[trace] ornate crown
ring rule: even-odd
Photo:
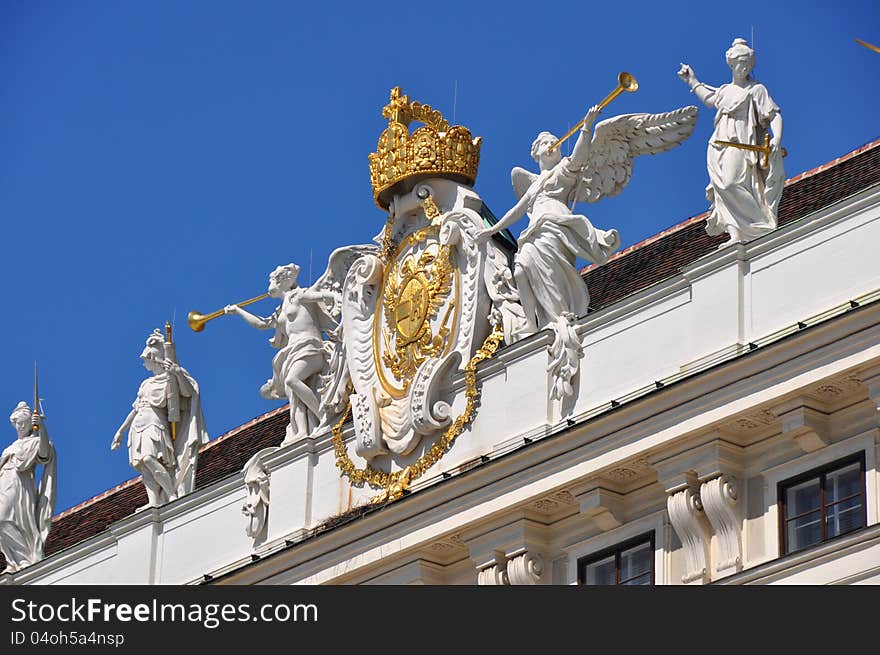
[[[382,116],[389,119],[389,124],[379,138],[376,152],[369,154],[370,173],[375,203],[383,210],[387,210],[392,196],[391,189],[401,181],[416,177],[445,177],[470,185],[474,183],[477,174],[481,137],[473,138],[469,129],[462,126],[450,127],[439,111],[418,102],[410,102],[407,95],[401,95],[400,86],[391,90],[389,104],[382,108]],[[425,124],[410,135],[408,127],[413,120]]]

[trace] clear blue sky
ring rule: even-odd
[[[880,56],[854,43],[855,37],[880,45],[880,5],[874,0],[814,3],[775,0],[755,5],[733,2],[450,2],[425,4],[250,2],[7,2],[0,3],[0,213],[4,246],[0,264],[3,305],[0,409],[6,417],[20,399],[31,402],[33,361],[38,358],[47,424],[59,454],[59,512],[134,476],[124,448],[112,453],[108,446],[146,374],[138,358],[148,333],[175,315],[179,359],[201,383],[206,420],[213,438],[281,404],[262,400],[257,391],[270,373],[269,335],[228,317],[213,322],[199,335],[188,330],[184,317],[190,308],[208,312],[265,291],[267,274],[278,264],[296,261],[316,279],[333,247],[370,241],[385,221],[371,199],[367,160],[385,123],[379,114],[394,84],[484,137],[476,189],[499,217],[514,201],[508,173],[514,164],[534,168],[528,149],[538,130],[563,132],[614,87],[619,70],[631,71],[641,83],[638,93],[619,97],[603,114],[665,111],[698,101],[675,75],[681,61],[689,63],[703,82],[718,85],[731,79],[723,56],[734,37],[756,38],[757,74],[782,109],[789,178],[879,137]],[[711,132],[712,112],[702,107],[694,136],[676,151],[637,161],[632,182],[621,196],[581,208],[599,228],[619,228],[625,247],[705,210],[705,144]],[[7,423],[0,448],[13,441],[14,431]],[[262,314],[272,310],[271,300],[254,306]]]

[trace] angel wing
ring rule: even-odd
[[[339,248],[331,253],[326,271],[309,289],[314,292],[329,293],[332,299],[319,304],[320,329],[326,334],[328,340],[324,343],[325,357],[325,366],[322,372],[319,393],[321,404],[321,427],[329,423],[343,408],[346,397],[345,393],[349,380],[345,342],[343,338],[343,327],[340,323],[342,311],[343,289],[347,275],[353,264],[364,255],[376,255],[380,249],[376,245],[353,245]]]
[[[517,198],[521,198],[536,179],[539,176],[521,167],[514,167],[511,172],[511,177],[513,188]]]
[[[335,331],[340,322],[342,299],[342,291],[345,279],[352,264],[364,254],[377,254],[379,250],[378,246],[365,244],[340,247],[333,251],[329,257],[327,269],[321,276],[309,289],[314,292],[332,293],[333,298],[332,302],[328,300],[321,305],[323,322],[320,327],[333,340],[330,333]]]
[[[578,202],[595,202],[604,197],[614,197],[630,182],[635,157],[646,154],[655,154],[669,150],[685,141],[693,133],[697,117],[697,106],[686,106],[670,112],[655,114],[630,114],[617,116],[600,122],[595,127],[587,162],[583,169],[572,199]]]

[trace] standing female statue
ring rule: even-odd
[[[8,572],[13,572],[37,562],[43,558],[43,550],[50,526],[56,495],[56,462],[54,446],[49,440],[40,415],[33,413],[23,400],[17,406],[9,418],[17,433],[17,440],[5,449],[0,457],[0,548],[6,560]],[[36,481],[36,465],[44,465],[38,491]]]
[[[732,72],[732,82],[716,88],[700,82],[689,65],[683,63],[678,75],[704,104],[717,110],[714,121],[715,128],[707,148],[707,164],[710,181],[705,193],[711,207],[706,229],[711,236],[728,232],[730,238],[728,243],[752,239],[775,228],[777,224],[777,213],[785,179],[781,147],[783,123],[779,108],[763,85],[756,82],[750,75],[755,63],[754,52],[743,38],[736,38],[726,53],[726,61]],[[764,145],[768,130],[772,131],[767,168],[761,168],[763,158],[759,152],[717,144],[722,141],[758,146]]]

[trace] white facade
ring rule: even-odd
[[[477,371],[483,394],[475,420],[431,471],[415,482],[409,495],[328,529],[316,530],[323,522],[368,502],[375,490],[351,487],[337,468],[329,430],[288,444],[262,458],[272,489],[265,534],[251,539],[241,510],[248,494],[240,472],[162,507],[143,509],[17,573],[0,576],[6,584],[186,584],[208,582],[247,584],[460,584],[497,583],[577,584],[579,561],[643,534],[653,537],[655,584],[880,583],[880,260],[880,186],[874,185],[749,242],[724,246],[683,267],[677,274],[577,320],[585,351],[570,407],[549,399],[548,330],[502,349]],[[852,455],[864,458],[866,527],[788,556],[780,556],[779,484]],[[464,408],[463,376],[458,375],[453,416]],[[355,457],[349,424],[349,452]]]

